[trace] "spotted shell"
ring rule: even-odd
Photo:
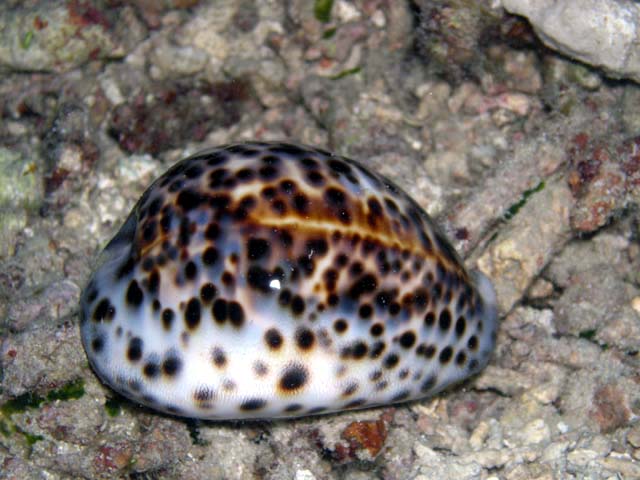
[[[316,148],[278,143],[249,142],[205,150],[177,163],[148,188],[114,238],[107,245],[81,298],[81,336],[89,361],[100,379],[124,396],[155,409],[182,416],[217,419],[289,417],[381,405],[429,396],[479,371],[486,364],[495,343],[497,323],[495,295],[489,280],[479,273],[467,273],[452,247],[417,203],[387,179],[356,162]]]

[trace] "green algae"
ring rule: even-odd
[[[44,440],[44,438],[42,435],[34,434],[28,432],[23,430],[18,430],[24,437],[28,446],[33,446],[36,442]]]
[[[34,409],[39,408],[44,402],[49,403],[57,400],[64,401],[73,400],[81,398],[85,394],[84,384],[84,380],[78,379],[68,383],[57,389],[49,391],[44,397],[32,392],[27,392],[12,399],[0,405],[0,411],[6,418],[16,413],[22,413],[29,409]]]
[[[122,407],[122,402],[118,397],[108,398],[105,402],[104,407],[106,412],[108,416],[112,417],[116,417],[121,413]]]
[[[40,407],[44,400],[45,399],[31,392],[27,392],[12,399],[6,402],[0,406],[0,411],[5,416],[9,416],[15,413],[22,413],[29,409],[34,409]]]
[[[589,341],[593,341],[595,340],[595,336],[597,332],[596,329],[590,329],[579,332],[579,338],[584,339]]]
[[[1,434],[5,437],[9,437],[12,432],[11,426],[5,421],[0,419],[0,434]]]
[[[33,392],[27,392],[7,401],[0,406],[0,434],[5,437],[9,437],[14,433],[18,433],[22,435],[28,447],[32,447],[37,442],[44,440],[43,436],[38,434],[34,434],[24,430],[14,423],[10,417],[14,414],[23,413],[30,409],[37,409],[46,403],[50,403],[56,401],[65,401],[78,399],[85,395],[84,382],[81,378],[64,384],[61,388],[51,390],[44,395],[39,395]]]
[[[328,29],[323,33],[322,38],[324,39],[328,39],[332,38],[335,34],[337,30],[335,27],[333,27]]]
[[[341,79],[345,77],[359,73],[362,69],[360,67],[356,67],[354,68],[345,70],[337,74],[330,77],[331,80],[336,80]]]
[[[53,390],[47,393],[46,398],[50,402],[58,400],[65,401],[78,399],[82,397],[85,393],[84,384],[84,380],[80,379],[76,380],[68,383],[59,389]]]
[[[513,218],[518,212],[527,202],[532,195],[541,191],[545,188],[545,181],[540,181],[536,186],[530,189],[524,191],[520,199],[509,207],[506,211],[503,216],[505,220],[509,220]]]
[[[333,4],[333,0],[316,0],[314,4],[314,12],[315,18],[319,21],[323,23],[329,23],[331,15],[331,11]]]
[[[28,225],[29,216],[37,211],[41,203],[43,182],[34,162],[20,152],[0,147],[0,256],[12,256],[15,252],[15,236]]]
[[[201,422],[195,419],[186,419],[185,422],[190,437],[193,445],[206,446],[210,444],[209,441],[202,438],[200,432],[200,428]]]
[[[604,351],[608,350],[610,346],[606,343],[601,343],[596,339],[597,329],[588,329],[579,332],[578,335],[579,338],[590,342],[598,346]]]
[[[22,49],[27,50],[30,46],[32,42],[34,36],[34,32],[33,31],[29,31],[25,33],[20,42],[20,45]]]

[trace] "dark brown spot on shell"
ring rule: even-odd
[[[220,233],[220,228],[218,224],[216,223],[210,223],[207,227],[205,231],[205,238],[208,240],[212,241],[217,239]]]
[[[247,245],[247,256],[250,261],[257,261],[268,255],[270,250],[270,245],[268,241],[264,239],[260,238],[250,238]]]
[[[304,313],[305,307],[305,303],[301,296],[300,295],[296,295],[292,298],[291,303],[291,309],[293,314],[297,316],[301,315]]]
[[[345,404],[343,408],[345,409],[349,409],[358,408],[366,404],[366,399],[360,398],[349,402]]]
[[[244,311],[242,307],[239,302],[233,301],[228,303],[228,316],[231,323],[234,327],[239,328],[243,325],[244,321]]]
[[[352,347],[352,352],[353,358],[357,359],[361,359],[365,357],[368,353],[368,349],[367,344],[361,341],[357,341]]]
[[[430,359],[434,357],[436,353],[437,349],[436,349],[435,345],[428,345],[425,349],[425,350],[424,354],[425,358]]]
[[[435,316],[434,312],[430,311],[425,315],[424,320],[424,324],[426,328],[432,328],[435,323]]]
[[[274,350],[278,350],[282,346],[283,340],[282,336],[278,330],[273,327],[265,332],[265,342],[270,349]]]
[[[302,364],[294,363],[286,368],[280,379],[279,386],[280,391],[287,393],[291,393],[303,387],[308,382],[308,371]]]
[[[369,356],[371,359],[375,359],[379,358],[386,348],[386,344],[382,341],[378,341],[373,344]]]
[[[185,211],[189,211],[198,207],[203,201],[203,196],[199,192],[191,190],[182,190],[178,195],[176,200],[176,204]]]
[[[196,389],[193,394],[193,399],[197,402],[208,402],[213,399],[215,392],[213,388],[203,386]]]
[[[294,404],[287,405],[283,410],[283,412],[288,413],[294,413],[299,411],[303,409],[305,407],[304,406],[298,403],[294,403]]]
[[[212,360],[215,366],[219,368],[223,368],[226,365],[227,361],[225,352],[220,348],[219,347],[215,347],[212,352],[211,355]]]
[[[157,363],[153,362],[147,362],[143,368],[143,373],[147,378],[152,379],[156,378],[159,374],[160,372],[160,368]]]
[[[116,273],[116,280],[120,280],[132,273],[136,265],[135,261],[133,257],[129,257],[118,269]]]
[[[320,406],[318,407],[314,407],[308,410],[307,414],[312,415],[316,414],[321,413],[327,410],[327,407],[324,407]]]
[[[358,316],[364,320],[366,320],[370,319],[373,313],[373,309],[370,304],[365,304],[359,307]]]
[[[162,311],[161,315],[161,319],[163,327],[165,331],[170,331],[175,317],[175,312],[171,309],[167,308]]]
[[[358,300],[360,296],[374,291],[377,287],[377,280],[375,276],[371,274],[363,274],[357,281],[353,283],[348,292],[349,297],[355,300]]]
[[[342,319],[337,319],[334,323],[333,325],[334,329],[337,333],[344,333],[348,328],[348,324],[346,320]]]
[[[202,260],[203,264],[207,266],[211,266],[214,265],[217,260],[219,256],[217,249],[214,247],[209,247],[203,252],[202,256]]]
[[[227,320],[228,312],[228,304],[226,300],[219,298],[214,303],[212,309],[212,313],[215,320],[217,323],[222,324]]]
[[[426,393],[433,389],[435,386],[437,382],[437,376],[433,375],[429,375],[422,384],[420,388],[421,393]]]
[[[462,337],[464,334],[466,330],[466,320],[464,316],[459,316],[456,322],[455,328],[456,334],[458,337]]]
[[[343,397],[347,397],[352,395],[358,390],[358,386],[357,382],[351,382],[343,389],[342,394]]]
[[[197,328],[200,322],[201,316],[201,306],[200,302],[198,298],[193,297],[189,301],[185,310],[184,317],[185,323],[188,330],[193,330]]]
[[[101,352],[103,349],[105,344],[104,339],[102,336],[97,336],[92,339],[91,343],[91,347],[94,352],[97,353]]]
[[[267,365],[263,362],[259,360],[253,363],[253,369],[255,373],[258,377],[262,377],[268,374],[268,369]]]
[[[266,400],[259,398],[252,398],[246,400],[241,403],[239,407],[241,411],[255,411],[264,408],[267,404]]]
[[[441,364],[446,365],[451,359],[453,355],[453,350],[451,346],[447,346],[441,351],[439,356],[439,360]]]
[[[162,372],[166,375],[170,377],[177,375],[180,371],[182,367],[182,361],[178,357],[174,355],[170,355],[163,361],[162,366]]]
[[[391,369],[395,367],[399,363],[399,359],[398,355],[394,353],[390,353],[385,357],[384,362],[384,367],[388,369]]]
[[[377,324],[372,325],[370,329],[370,334],[375,337],[378,337],[384,333],[384,325],[380,323],[375,323]]]
[[[296,343],[301,350],[308,350],[312,348],[314,344],[315,340],[315,336],[313,332],[309,329],[304,327],[300,327],[296,332],[295,337]]]
[[[154,295],[158,292],[160,284],[160,276],[158,270],[153,270],[150,274],[147,280],[147,289],[150,294]]]
[[[448,309],[445,309],[440,313],[438,321],[439,327],[442,331],[448,331],[451,325],[451,315]]]
[[[134,307],[138,307],[142,304],[144,297],[143,293],[139,286],[138,282],[135,279],[130,282],[126,294],[126,300],[128,304]]]
[[[396,394],[391,398],[391,402],[393,403],[403,401],[407,399],[411,396],[411,391],[409,390],[402,390]]]
[[[200,292],[200,297],[201,301],[205,304],[209,304],[213,300],[217,294],[217,290],[215,286],[211,283],[206,283],[201,287]]]
[[[189,261],[185,266],[184,271],[184,275],[187,280],[194,280],[197,274],[197,267],[193,261]]]
[[[130,339],[127,351],[127,357],[131,362],[135,362],[139,361],[142,357],[142,353],[143,343],[141,338],[137,337],[134,337]]]
[[[115,308],[107,298],[103,298],[98,304],[95,309],[92,317],[94,321],[99,322],[106,321],[108,322],[112,320],[115,315]]]
[[[405,331],[401,336],[399,340],[400,345],[404,348],[406,349],[410,349],[415,344],[416,340],[416,336],[414,332],[412,331]]]

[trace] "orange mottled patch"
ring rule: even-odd
[[[388,432],[388,424],[391,420],[393,416],[393,410],[389,410],[382,415],[377,421],[365,421],[353,422],[348,425],[342,433],[342,438],[348,441],[352,447],[359,448],[365,448],[372,457],[376,457],[384,445]]]

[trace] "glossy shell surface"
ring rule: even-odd
[[[455,252],[421,207],[393,183],[352,160],[310,147],[278,143],[249,142],[205,150],[177,163],[149,187],[102,254],[81,299],[81,338],[93,369],[105,383],[132,400],[171,414],[212,419],[291,417],[387,404],[429,396],[479,371],[485,365],[494,346],[497,327],[495,297],[490,282],[480,273],[467,273]]]

